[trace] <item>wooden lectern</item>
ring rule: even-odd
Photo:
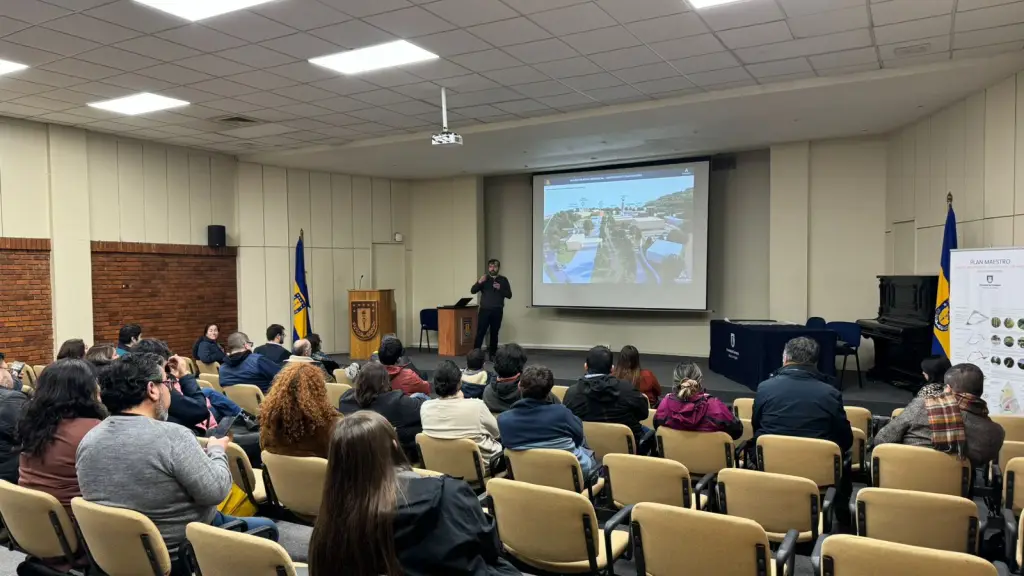
[[[474,339],[476,334],[478,310],[478,306],[458,307],[447,306],[438,308],[438,350],[439,356],[464,356],[473,349]]]
[[[349,290],[350,326],[350,359],[367,360],[379,349],[382,335],[396,333],[396,306],[393,289],[383,290]]]

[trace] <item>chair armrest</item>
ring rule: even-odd
[[[629,522],[632,510],[634,505],[627,505],[616,513],[606,521],[603,529],[604,535],[607,558],[607,565],[610,569],[614,562],[614,558],[612,552],[611,534],[617,526],[626,524]]]
[[[220,524],[219,528],[238,532],[246,532],[247,525],[245,521],[241,519],[236,519],[221,525]]]
[[[827,534],[832,532],[832,509],[837,493],[837,488],[833,486],[827,488],[822,503],[822,513],[824,520],[824,530]]]
[[[1018,535],[1018,522],[1011,508],[1005,508],[1002,510],[1003,524],[1004,548],[1007,563],[1011,568],[1016,569],[1016,554]]]
[[[831,535],[828,534],[821,534],[815,542],[811,555],[811,562],[814,575],[815,574],[820,574],[821,554],[822,542]]]
[[[799,532],[795,529],[789,529],[782,542],[779,546],[775,554],[776,574],[780,575],[785,574],[795,575],[795,550],[799,536]]]
[[[694,493],[698,494],[705,490],[709,489],[710,487],[715,481],[717,477],[717,473],[708,473],[701,478],[694,487]]]
[[[493,500],[489,493],[485,492],[478,496],[478,500],[482,509],[486,511],[485,513],[493,517],[494,512],[493,507]]]
[[[270,526],[264,526],[256,528],[244,532],[246,534],[258,536],[264,533],[269,533],[273,532],[274,528]]]
[[[852,489],[849,501],[850,522],[851,521],[854,529],[854,533],[856,533],[857,518],[856,501],[861,487],[856,486]]]

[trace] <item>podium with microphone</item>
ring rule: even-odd
[[[383,335],[396,333],[396,303],[393,289],[349,290],[350,330],[350,358],[357,360],[368,360],[379,348]],[[362,275],[358,283],[361,288]]]

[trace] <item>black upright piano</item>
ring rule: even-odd
[[[914,390],[924,384],[920,362],[931,355],[932,329],[938,282],[938,276],[879,276],[879,305],[877,318],[858,320],[863,337],[873,339],[875,351],[875,366],[867,373],[870,378]]]

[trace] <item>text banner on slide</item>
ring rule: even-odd
[[[533,306],[627,309],[707,310],[707,272],[709,161],[665,165],[536,175],[533,180]]]
[[[973,363],[985,373],[983,398],[987,401],[989,411],[994,414],[1019,414],[1024,403],[1024,248],[956,250],[950,253],[950,326],[951,363]]]

